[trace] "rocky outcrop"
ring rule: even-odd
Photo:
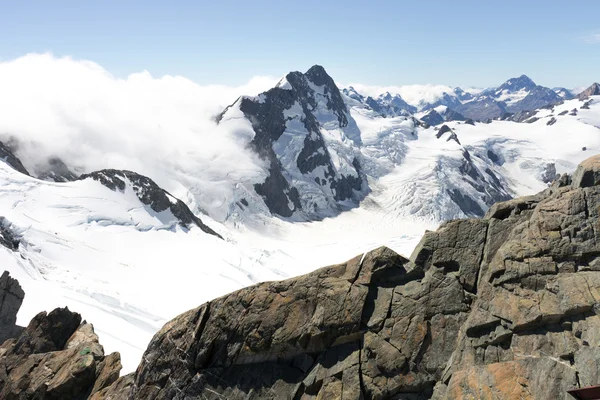
[[[450,133],[447,136],[446,141],[454,140],[459,146],[461,144],[456,133],[447,125],[443,125],[437,132],[436,134],[436,138],[439,139],[443,137],[446,133]]]
[[[596,83],[595,83],[576,96],[580,100],[586,100],[591,96],[595,96],[600,95],[600,84]]]
[[[445,121],[465,121],[466,119],[463,115],[449,108],[447,108],[444,114],[444,117]]]
[[[542,193],[493,205],[483,219],[457,220],[445,223],[435,232],[427,232],[408,260],[384,246],[346,262],[286,281],[259,284],[211,301],[172,320],[153,338],[134,376],[123,377],[104,391],[123,398],[181,399],[190,398],[221,399],[428,399],[566,399],[569,388],[598,384],[600,351],[600,240],[598,229],[600,214],[600,155],[581,164],[573,178],[563,175]]]
[[[0,159],[10,166],[14,169],[26,175],[30,175],[26,168],[25,168],[20,160],[14,153],[15,150],[1,142],[0,143]]]
[[[182,226],[188,227],[192,224],[197,226],[203,231],[207,233],[222,238],[216,232],[206,225],[197,217],[192,212],[185,203],[171,195],[170,193],[160,187],[151,179],[147,177],[131,171],[123,170],[106,169],[82,175],[78,178],[82,180],[90,178],[101,183],[101,184],[114,191],[118,190],[123,192],[129,184],[140,201],[145,205],[149,206],[153,211],[158,213],[169,210]]]
[[[337,212],[352,203],[358,204],[368,190],[367,181],[361,169],[359,152],[356,146],[361,144],[360,130],[349,112],[338,88],[322,66],[314,65],[306,73],[291,72],[273,88],[255,97],[241,97],[218,116],[216,121],[221,124],[244,117],[255,132],[249,146],[269,165],[265,181],[254,185],[255,192],[260,196],[271,213],[283,217],[292,217],[295,213],[308,219],[320,219],[332,212]]]
[[[410,105],[398,94],[393,95],[387,92],[375,98],[368,96],[363,102],[374,111],[384,117],[407,116],[416,112],[417,111],[416,107]],[[344,94],[350,93],[345,90]]]
[[[49,313],[43,312],[34,317],[26,329],[16,326],[16,316],[24,297],[23,291],[18,283],[5,271],[0,279],[0,339],[3,343],[0,347],[0,399],[86,399],[110,386],[117,380],[121,367],[119,353],[113,353],[106,356],[92,325],[81,321],[81,316],[64,308],[56,309]]]
[[[430,126],[435,126],[441,124],[445,121],[444,117],[434,109],[435,110],[432,110],[421,118],[421,120]]]
[[[0,244],[10,250],[15,251],[17,250],[20,244],[21,236],[14,228],[9,220],[2,216],[0,216]]]
[[[471,119],[478,121],[483,121],[496,118],[506,113],[506,106],[503,102],[499,102],[486,95],[482,95],[469,102],[456,106],[455,110],[465,117]]]
[[[56,157],[52,157],[47,160],[47,162],[36,167],[36,172],[39,179],[50,181],[59,182],[67,182],[74,181],[78,179],[78,175],[71,171],[68,167],[60,158]]]
[[[3,343],[7,339],[16,337],[22,332],[23,328],[16,325],[16,319],[17,313],[21,306],[24,298],[24,292],[18,282],[14,279],[10,277],[8,272],[6,270],[0,277],[0,343]]]

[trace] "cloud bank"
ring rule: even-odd
[[[175,76],[153,77],[145,71],[119,79],[94,62],[44,54],[30,54],[20,58],[0,63],[0,141],[13,137],[20,143],[17,153],[30,171],[49,157],[58,156],[81,173],[104,168],[130,169],[145,174],[175,190],[179,187],[173,182],[184,180],[195,188],[196,199],[200,196],[208,208],[239,182],[240,174],[247,180],[260,180],[264,169],[262,161],[246,148],[248,137],[252,137],[248,123],[230,124],[226,130],[216,125],[213,118],[240,95],[255,95],[273,86],[279,79],[271,77],[254,77],[245,85],[236,88],[220,85],[201,86],[183,77]]]

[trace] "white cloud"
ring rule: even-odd
[[[423,104],[432,103],[442,98],[443,94],[446,93],[453,95],[453,88],[443,85],[431,85],[433,84],[419,85],[389,86],[371,86],[357,83],[348,85],[353,87],[360,93],[367,96],[377,97],[381,94],[388,92],[392,94],[398,94],[408,103],[416,107],[422,106]]]
[[[235,170],[245,170],[248,180],[260,180],[264,169],[263,162],[246,148],[248,132],[241,134],[235,130],[249,130],[248,123],[233,124],[226,130],[216,125],[213,118],[241,94],[254,95],[275,85],[278,79],[270,77],[255,77],[242,87],[231,87],[220,85],[200,86],[185,78],[176,76],[153,77],[146,71],[130,75],[127,79],[117,79],[96,63],[64,57],[59,59],[50,54],[30,54],[17,59],[0,63],[0,140],[14,135],[22,144],[17,153],[29,169],[49,156],[60,156],[69,166],[76,166],[87,172],[103,168],[131,169],[150,176],[164,185],[174,188],[182,186],[175,181],[183,179],[194,186],[195,198],[207,203],[204,208],[211,209],[211,204],[223,202],[223,193],[230,192],[237,182],[232,181]]]
[[[600,33],[595,33],[583,37],[582,40],[587,43],[593,44],[597,44],[600,43]]]

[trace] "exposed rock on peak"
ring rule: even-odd
[[[407,116],[417,111],[415,107],[410,105],[399,95],[393,95],[387,92],[382,94],[376,98],[368,97],[364,100],[364,103],[376,112],[385,117]]]
[[[566,100],[570,100],[574,98],[575,97],[571,91],[567,89],[562,87],[557,87],[559,88],[553,88],[553,91],[563,99]]]
[[[21,306],[25,295],[17,280],[10,277],[8,272],[6,270],[0,277],[0,343],[3,343],[7,339],[16,337],[19,335],[23,328],[17,326],[16,323],[17,313]]]
[[[565,175],[542,193],[494,205],[483,219],[457,220],[445,223],[435,232],[427,232],[409,260],[384,247],[339,264],[287,281],[258,284],[215,300],[177,317],[154,336],[134,377],[121,379],[106,390],[128,398],[180,399],[189,398],[285,398],[404,399],[519,398],[542,399],[566,397],[566,391],[575,387],[596,384],[600,376],[598,361],[600,357],[600,318],[596,307],[600,299],[600,238],[597,232],[600,204],[599,156],[582,163],[572,182]]]
[[[600,95],[600,84],[596,83],[594,83],[588,88],[579,94],[578,94],[577,98],[581,100],[585,100],[591,96],[595,96]]]
[[[118,190],[122,192],[125,190],[128,182],[136,195],[142,203],[150,207],[154,212],[159,213],[168,209],[183,227],[189,227],[190,224],[194,224],[207,233],[220,237],[217,233],[207,226],[197,217],[192,212],[187,205],[160,187],[151,179],[147,177],[131,171],[123,170],[106,169],[82,175],[78,178],[82,180],[90,178],[101,183],[101,184],[114,191]]]
[[[455,110],[465,117],[478,121],[483,121],[488,119],[492,119],[504,114],[506,111],[506,106],[503,102],[499,102],[488,96],[480,96],[476,100],[464,103],[456,107]]]
[[[26,175],[30,175],[29,173],[23,165],[19,158],[14,155],[13,149],[1,142],[0,143],[0,159],[10,166],[14,169]]]
[[[36,172],[39,179],[50,181],[59,182],[67,182],[74,181],[78,179],[78,175],[71,171],[68,167],[60,158],[56,157],[52,157],[48,159],[46,164],[40,165],[36,168]]]
[[[255,134],[250,144],[256,153],[269,163],[268,175],[264,182],[255,185],[255,191],[260,195],[271,212],[283,217],[290,217],[296,212],[302,212],[309,218],[317,218],[333,210],[338,211],[348,201],[355,203],[363,197],[367,189],[355,146],[361,144],[360,131],[352,118],[334,81],[321,66],[315,65],[305,73],[292,72],[280,81],[277,86],[255,97],[242,97],[221,115],[219,123],[226,123],[229,117],[239,119],[239,111],[250,123]],[[335,150],[335,164],[331,154]]]
[[[446,121],[445,120],[443,116],[434,109],[435,110],[432,110],[427,114],[425,116],[421,117],[421,120],[426,123],[430,126],[435,126],[441,124]]]
[[[534,81],[527,76],[523,74],[521,76],[507,80],[504,84],[497,88],[497,91],[508,90],[512,92],[523,90],[531,90],[537,86]]]
[[[449,133],[448,138],[447,136],[446,141],[454,140],[456,143],[460,145],[460,142],[457,135],[456,134],[448,125],[444,125],[437,131],[436,136],[439,140],[444,134]]]
[[[451,109],[446,107],[445,110],[439,112],[435,109],[432,110],[427,114],[421,118],[421,120],[431,126],[442,124],[443,122],[460,121],[465,121],[466,119],[463,115]]]

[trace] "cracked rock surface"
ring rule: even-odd
[[[49,313],[43,312],[34,317],[27,328],[22,328],[16,325],[16,316],[24,297],[24,293],[18,282],[5,271],[0,278],[0,335],[3,343],[0,347],[0,399],[12,400],[31,399],[41,400],[50,399],[86,399],[109,386],[118,378],[121,367],[119,352],[106,356],[92,325],[81,320],[81,316],[64,308],[55,309]]]
[[[600,318],[597,313],[600,299],[600,249],[598,242],[600,203],[600,156],[583,162],[573,177],[563,176],[541,194],[495,204],[483,219],[457,220],[445,223],[435,232],[427,232],[409,260],[384,247],[339,264],[287,281],[262,283],[236,292],[186,312],[165,325],[153,338],[135,375],[123,377],[105,391],[116,398],[185,399],[189,398],[222,399],[534,399],[567,398],[566,391],[575,387],[597,384],[600,377]]]

